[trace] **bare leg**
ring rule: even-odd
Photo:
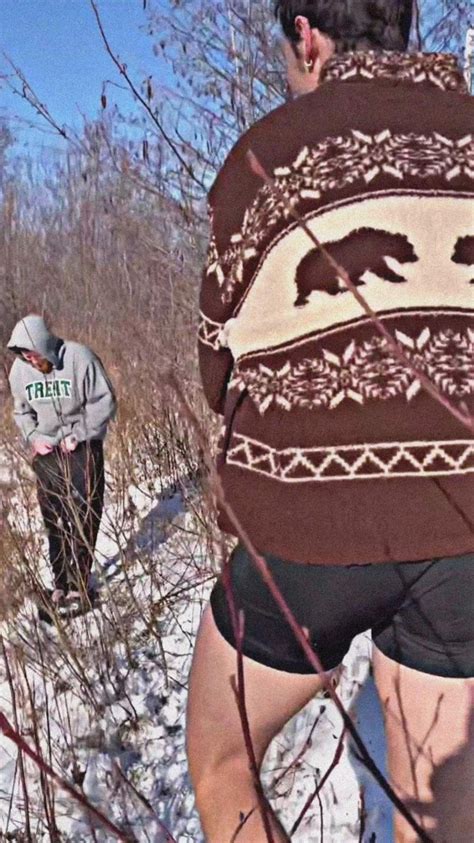
[[[438,843],[463,843],[474,838],[474,710],[473,705],[474,679],[456,679],[434,676],[404,667],[384,656],[378,649],[374,647],[374,664],[376,684],[385,714],[389,767],[392,784],[411,812],[432,839]],[[420,839],[398,813],[395,822],[396,843],[414,843]]]
[[[258,810],[254,810],[258,805],[243,739],[241,723],[230,680],[237,670],[236,651],[220,636],[209,608],[204,614],[196,645],[190,680],[187,729],[189,767],[204,832],[208,843],[229,843],[234,839],[239,843],[266,843],[267,839]],[[270,742],[290,719],[322,688],[321,678],[314,675],[298,675],[277,671],[244,657],[246,696],[246,704],[257,762],[260,766]],[[289,840],[273,816],[272,827],[275,843]],[[252,814],[235,837],[242,817]]]

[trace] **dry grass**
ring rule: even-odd
[[[58,335],[88,344],[100,355],[117,391],[120,411],[107,443],[107,513],[103,520],[102,546],[115,548],[117,576],[102,581],[103,609],[90,621],[68,626],[58,618],[53,638],[37,625],[35,603],[43,585],[46,566],[44,536],[29,459],[13,428],[6,379],[11,360],[3,350],[0,371],[1,416],[0,605],[1,636],[0,675],[10,690],[2,707],[17,731],[38,754],[81,792],[85,744],[106,742],[105,732],[97,727],[109,702],[115,699],[131,711],[129,730],[141,728],[126,681],[137,668],[137,654],[150,651],[166,676],[167,666],[162,644],[163,620],[177,612],[177,602],[211,576],[214,530],[213,514],[200,493],[198,448],[163,380],[168,368],[173,367],[212,435],[213,427],[200,394],[195,356],[197,300],[205,232],[185,221],[172,201],[157,196],[145,203],[125,174],[111,172],[102,164],[104,139],[99,131],[89,139],[93,152],[86,157],[72,154],[53,174],[41,173],[39,181],[19,179],[4,189],[0,213],[0,261],[1,341],[3,349],[15,322],[28,312],[41,312]],[[57,830],[62,816],[71,809],[48,778],[21,751],[16,755],[15,795],[0,794],[1,840],[64,840]],[[107,815],[109,798],[121,803],[121,826],[127,834],[127,812],[148,799],[127,776],[119,762],[111,777],[108,798],[99,799],[99,808]],[[145,510],[179,496],[186,515],[164,516],[146,527]],[[161,544],[172,535],[172,556],[166,564],[157,564]],[[9,798],[22,805],[23,827],[8,819],[15,812]],[[98,826],[93,821],[87,839],[96,839]],[[98,555],[99,569],[111,561]],[[116,738],[126,749],[126,733]]]

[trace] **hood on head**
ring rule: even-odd
[[[19,354],[21,350],[34,351],[50,362],[55,367],[58,363],[58,356],[57,352],[60,342],[58,338],[50,332],[41,316],[37,315],[28,315],[20,320],[15,327],[7,346],[9,350]]]

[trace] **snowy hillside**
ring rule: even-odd
[[[61,631],[37,624],[34,604],[27,600],[15,622],[1,625],[6,654],[1,671],[2,710],[13,723],[16,716],[24,739],[134,841],[196,843],[203,840],[187,777],[184,744],[186,685],[195,634],[214,577],[200,518],[178,490],[157,501],[131,487],[126,506],[133,507],[135,528],[122,548],[115,527],[123,516],[124,502],[109,505],[99,542],[97,572],[101,590],[101,609],[68,623]],[[15,746],[4,736],[0,740],[0,828],[6,840],[27,840],[28,824],[33,841],[107,841],[117,839],[94,821],[66,794],[46,784],[31,761],[25,762],[24,779]],[[340,720],[332,702],[322,697],[314,700],[285,730],[274,743],[266,761],[264,779],[287,829],[293,826],[307,800],[332,763],[341,734]],[[356,771],[347,749],[292,839],[301,843],[368,841],[390,843],[390,808],[362,770]],[[383,767],[383,738],[379,713],[368,673],[370,640],[363,636],[353,644],[340,685],[340,694],[348,706],[363,687],[353,716],[366,722],[360,727],[378,763]],[[12,676],[12,687],[7,680],[5,658]]]

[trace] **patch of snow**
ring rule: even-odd
[[[185,714],[187,681],[193,645],[201,615],[212,586],[212,568],[194,516],[185,510],[181,493],[156,502],[132,488],[128,492],[135,506],[138,532],[129,534],[124,547],[113,535],[118,512],[110,505],[102,526],[97,555],[101,563],[96,577],[103,587],[102,607],[69,623],[65,636],[36,623],[34,606],[27,601],[14,625],[0,629],[11,655],[18,694],[24,694],[27,676],[44,754],[49,743],[51,750],[50,762],[114,822],[133,833],[138,843],[164,840],[163,824],[179,843],[201,843],[202,837],[187,773],[185,751]],[[264,779],[273,795],[273,803],[287,828],[293,825],[307,799],[332,763],[341,732],[341,719],[332,701],[319,696],[291,721],[274,742],[266,758]],[[322,816],[324,839],[336,843],[358,841],[362,792],[367,813],[366,840],[391,843],[391,809],[377,787],[352,759],[348,747],[293,838],[296,843],[320,843]],[[384,736],[369,670],[371,641],[367,635],[358,637],[347,656],[339,688],[344,703],[352,708],[364,737],[382,769],[384,762]],[[0,816],[2,832],[24,829],[25,809],[15,747],[4,736],[0,736]],[[66,793],[56,791],[57,824],[66,842],[91,841],[91,821]],[[31,762],[26,762],[28,796],[37,840],[49,839],[44,817],[40,777]],[[31,703],[23,697],[19,714],[25,738],[33,745]],[[15,714],[9,686],[0,668],[0,694],[2,709],[11,721]],[[291,764],[303,748],[316,717],[319,721],[311,743],[293,770]],[[95,840],[104,843],[116,839],[94,821]],[[275,781],[286,768],[290,768],[272,790]],[[23,660],[25,674],[21,676],[19,654]],[[136,795],[142,793],[151,809]]]

